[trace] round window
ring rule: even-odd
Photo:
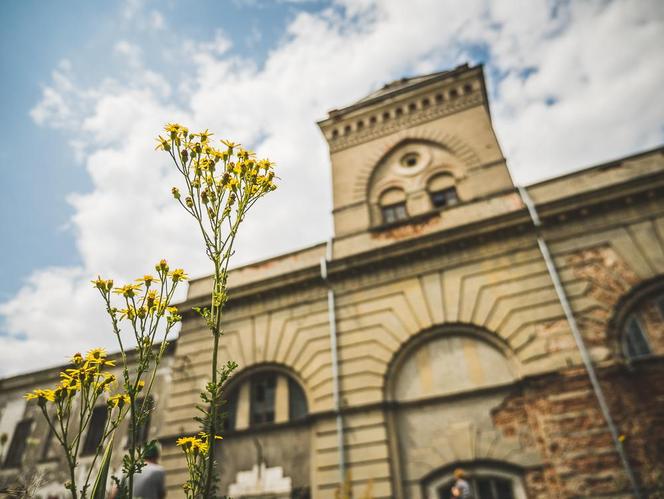
[[[400,163],[402,166],[410,168],[417,166],[419,162],[420,158],[419,153],[411,152],[406,154],[401,158]]]

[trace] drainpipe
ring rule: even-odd
[[[335,305],[335,295],[328,277],[327,270],[327,262],[332,261],[332,239],[327,241],[326,252],[326,256],[320,260],[321,277],[327,286],[328,315],[330,334],[330,344],[332,359],[333,397],[334,409],[336,416],[336,424],[339,458],[340,484],[342,488],[346,478],[345,465],[344,436],[343,420],[341,410],[339,378],[338,351]]]
[[[577,324],[573,312],[547,244],[542,235],[541,228],[542,224],[537,212],[535,205],[524,187],[520,186],[517,188],[522,199],[527,208],[536,231],[538,245],[558,297],[585,367],[588,373],[593,390],[609,430],[615,447],[631,485],[635,498],[642,499],[641,493],[612,417],[601,386],[597,377],[593,363]]]

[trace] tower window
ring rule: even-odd
[[[17,423],[8,451],[4,463],[4,468],[16,467],[20,467],[22,463],[23,458],[27,445],[27,441],[31,431],[32,425],[32,419],[26,419]]]
[[[384,224],[388,224],[397,222],[408,218],[405,201],[400,203],[381,207],[382,220]]]
[[[372,126],[376,124],[377,120],[376,116],[371,116],[369,120],[370,125]]]
[[[344,128],[344,133],[347,135],[351,133],[351,127],[350,125],[346,125]]]
[[[388,121],[390,118],[391,117],[389,111],[388,113],[387,111],[382,114],[383,121]]]
[[[359,130],[363,128],[364,128],[364,121],[361,120],[357,122],[356,127]]]
[[[389,224],[408,219],[408,217],[406,206],[406,196],[404,191],[400,188],[396,187],[392,187],[383,192],[380,197],[379,200],[381,219],[382,224]]]
[[[432,205],[437,208],[441,208],[456,205],[459,201],[455,187],[450,187],[438,191],[430,192],[430,197]]]
[[[399,107],[400,108],[396,108],[395,113],[396,116],[399,117],[403,115],[403,109]]]
[[[417,107],[417,104],[415,102],[411,102],[408,107],[410,112],[412,112],[416,111]]]
[[[337,138],[339,134],[338,130],[336,129],[335,128],[332,132],[332,138]]]
[[[469,83],[468,83],[463,86],[463,88],[465,93],[467,94],[472,92],[472,85]]]
[[[429,98],[424,98],[422,101],[422,107],[425,108],[429,107],[430,106],[430,102]]]
[[[444,97],[442,93],[437,93],[435,97],[436,103],[442,103],[444,99]]]
[[[458,97],[458,91],[455,89],[451,89],[449,93],[451,99]]]

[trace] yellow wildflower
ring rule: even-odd
[[[159,263],[155,265],[155,269],[159,272],[163,272],[167,273],[169,269],[168,263],[165,259],[161,259]]]
[[[169,141],[166,139],[160,136],[159,136],[155,139],[158,143],[154,150],[159,150],[170,151],[171,147]]]
[[[232,141],[222,139],[221,141],[228,149],[232,151],[235,147],[236,148],[240,146],[240,144],[232,142]]]
[[[197,134],[194,134],[200,138],[201,143],[206,143],[213,134],[211,133],[206,129],[206,130],[201,132]]]
[[[151,275],[146,274],[143,277],[136,279],[136,282],[143,283],[147,287],[149,287],[152,283],[157,282],[160,280]]]
[[[183,281],[189,278],[183,269],[176,269],[169,273],[174,283],[175,282]]]
[[[140,290],[140,285],[127,284],[121,287],[116,288],[112,291],[115,293],[123,296],[127,298],[135,297],[138,290]]]
[[[109,397],[107,404],[109,407],[113,408],[117,407],[121,409],[125,405],[130,403],[130,399],[129,395],[125,394],[119,394]]]
[[[98,289],[102,291],[109,291],[112,289],[113,285],[113,280],[105,280],[100,277],[99,277],[95,280],[91,281],[95,286]]]
[[[51,402],[55,400],[55,391],[51,389],[36,389],[31,392],[26,394],[25,397],[27,400],[38,399],[40,402],[51,401]]]

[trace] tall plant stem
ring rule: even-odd
[[[215,264],[215,273],[213,285],[213,294],[212,305],[214,312],[213,341],[213,351],[211,371],[211,382],[215,392],[212,404],[209,433],[209,448],[208,463],[206,471],[205,492],[205,497],[209,497],[211,489],[214,470],[215,447],[217,430],[216,426],[218,406],[216,398],[217,382],[218,348],[219,344],[221,323],[221,303],[215,304],[215,296],[222,287],[220,263],[216,259]]]

